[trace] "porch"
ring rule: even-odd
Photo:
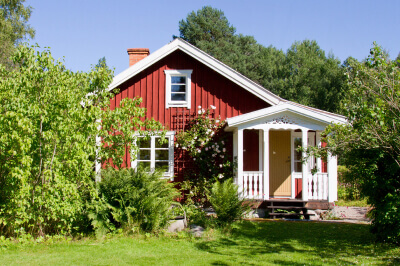
[[[298,151],[298,147],[321,146],[321,133],[329,123],[327,119],[323,120],[318,114],[312,114],[316,117],[310,117],[307,109],[290,106],[282,106],[268,108],[251,113],[228,119],[227,131],[232,131],[234,143],[233,148],[234,156],[237,160],[237,167],[235,181],[245,198],[263,201],[274,200],[300,200],[304,202],[315,201],[333,202],[337,200],[337,160],[335,156],[329,155],[324,160],[320,158],[308,157],[305,151]],[[324,114],[331,120],[330,114]]]
[[[337,165],[335,157],[331,156],[325,161],[320,158],[308,157],[306,161],[302,161],[306,156],[305,152],[300,152],[296,149],[300,146],[305,147],[312,145],[320,146],[320,131],[316,130],[282,129],[268,128],[263,130],[257,129],[247,129],[239,130],[234,133],[234,148],[237,152],[238,167],[235,181],[239,188],[245,198],[258,200],[283,199],[298,199],[303,201],[314,200],[324,200],[330,202],[337,200],[336,182],[336,171]]]

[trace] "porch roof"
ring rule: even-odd
[[[292,102],[288,101],[284,101],[277,105],[227,119],[227,124],[226,131],[232,131],[236,128],[249,128],[259,125],[257,126],[268,124],[273,125],[280,124],[282,129],[282,125],[286,125],[287,129],[299,126],[310,127],[310,125],[315,127],[314,130],[321,130],[329,124],[334,123],[342,124],[347,122],[346,118],[343,116]]]

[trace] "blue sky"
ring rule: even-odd
[[[109,66],[115,68],[116,75],[128,67],[127,48],[149,48],[152,53],[172,40],[172,35],[179,35],[178,23],[192,11],[196,11],[202,7],[208,5],[222,10],[232,25],[236,27],[238,33],[254,36],[259,43],[265,46],[272,46],[286,51],[294,41],[300,41],[306,39],[316,40],[322,49],[327,53],[331,52],[342,61],[351,56],[360,60],[367,57],[374,40],[391,54],[391,58],[395,58],[400,51],[400,1],[394,0],[378,1],[358,0],[316,1],[275,0],[249,0],[245,1],[231,0],[212,1],[202,0],[175,0],[163,1],[148,0],[144,1],[130,0],[66,0],[62,1],[46,0],[27,0],[26,4],[34,8],[30,21],[31,26],[36,29],[36,37],[31,43],[37,43],[42,47],[50,47],[54,58],[64,58],[66,67],[74,71],[87,71],[104,55]]]

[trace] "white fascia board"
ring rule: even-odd
[[[120,85],[128,80],[132,77],[139,73],[153,64],[157,62],[173,52],[178,49],[177,45],[171,45],[175,42],[171,42],[138,62],[128,68],[113,78],[113,82],[109,85],[108,92],[116,88]]]
[[[285,103],[252,112],[227,119],[227,131],[231,130],[231,127],[237,127],[255,120],[270,116],[287,111],[325,124],[336,123],[342,124],[346,123],[346,119],[342,116],[330,113],[313,108],[311,109],[297,105],[295,105],[290,102]]]
[[[211,56],[192,45],[178,38],[141,60],[121,73],[114,77],[113,81],[110,85],[108,90],[111,91],[140,72],[178,49],[186,53],[195,59],[199,61],[218,73],[240,86],[261,99],[272,105],[276,105],[283,101],[281,98],[249,79]]]

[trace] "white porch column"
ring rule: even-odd
[[[233,157],[237,162],[238,156],[238,136],[237,131],[234,131],[233,134]],[[236,168],[234,175],[234,180],[235,184],[238,184],[238,175],[237,170]]]
[[[245,191],[243,191],[243,129],[238,129],[237,134],[237,166],[238,184],[240,193],[243,193],[243,196],[245,196]]]
[[[316,141],[315,145],[319,148],[321,148],[321,133],[320,131],[316,131]],[[322,172],[322,168],[321,157],[317,157],[316,160],[317,165],[318,173]]]
[[[264,128],[263,135],[263,161],[263,190],[264,188],[263,195],[263,199],[265,200],[269,200],[269,128],[265,129]]]
[[[328,201],[330,202],[337,201],[337,157],[332,155],[328,153],[327,163],[328,181]]]
[[[302,166],[302,200],[304,201],[308,201],[308,159]],[[304,128],[302,128],[302,145],[303,149],[306,149],[308,145],[308,130]],[[302,153],[302,157],[304,158],[306,157],[306,153],[304,150]]]

